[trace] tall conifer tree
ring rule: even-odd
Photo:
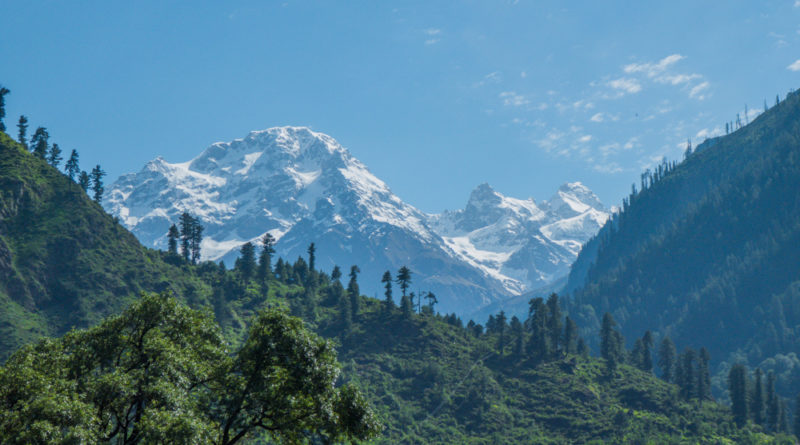
[[[381,281],[384,285],[385,290],[384,309],[387,314],[390,314],[394,308],[394,304],[392,296],[392,278],[391,274],[389,270],[386,270],[383,275]]]
[[[4,119],[6,115],[5,106],[5,96],[10,93],[10,90],[0,84],[0,131],[5,132],[6,128],[4,123]]]
[[[95,202],[100,203],[104,192],[103,177],[107,174],[101,169],[100,165],[96,165],[91,172],[91,186],[93,193],[93,198]]]
[[[744,426],[748,419],[748,412],[746,375],[747,373],[744,365],[736,364],[730,369],[728,377],[728,383],[731,402],[731,408],[735,422],[740,427]]]
[[[47,157],[47,162],[55,168],[58,168],[60,163],[63,158],[61,156],[62,151],[58,145],[59,144],[53,143],[50,147]]]
[[[31,139],[30,143],[32,150],[33,154],[37,157],[41,159],[45,159],[47,155],[48,149],[49,134],[45,127],[37,127]]]
[[[664,337],[660,344],[658,356],[658,364],[662,374],[662,379],[667,382],[674,383],[675,379],[676,356],[677,354],[675,346],[671,339],[668,337]]]
[[[89,174],[85,171],[81,171],[79,175],[78,182],[79,186],[83,189],[84,192],[88,192],[91,182],[91,180]]]
[[[256,268],[255,249],[254,245],[250,242],[245,242],[240,249],[240,257],[237,259],[236,266],[244,282],[249,281],[253,276]]]
[[[74,180],[77,175],[79,175],[80,170],[79,165],[79,156],[76,150],[73,149],[69,158],[65,164],[65,172],[70,179]]]
[[[168,240],[168,253],[173,255],[177,255],[177,250],[178,240],[180,236],[180,232],[175,224],[172,224],[169,228],[167,236]]]
[[[357,280],[358,275],[361,271],[357,265],[352,265],[349,276],[350,278],[347,289],[350,300],[351,307],[353,314],[353,319],[357,319],[358,315],[360,311],[360,289]]]
[[[18,131],[18,142],[22,145],[27,149],[28,148],[27,139],[28,118],[24,115],[20,115],[17,125]]]

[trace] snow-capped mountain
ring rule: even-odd
[[[568,274],[570,266],[577,256],[583,243],[589,240],[607,220],[609,213],[591,191],[579,182],[563,184],[551,199],[538,206],[533,199],[523,200],[507,197],[495,191],[487,184],[481,184],[471,194],[465,209],[429,216],[429,222],[435,232],[440,235],[450,249],[464,261],[502,282],[508,293],[517,294],[546,285]]]
[[[254,132],[233,142],[213,144],[188,163],[169,163],[160,157],[148,162],[140,172],[123,175],[112,185],[104,206],[146,245],[165,249],[167,228],[185,211],[199,218],[205,228],[202,246],[202,259],[221,260],[231,265],[244,241],[256,242],[268,231],[277,239],[276,252],[289,260],[306,255],[306,247],[313,241],[317,246],[317,267],[329,271],[336,263],[345,269],[356,263],[361,269],[361,289],[371,295],[380,291],[380,275],[406,265],[414,271],[412,289],[436,292],[440,303],[437,309],[446,312],[468,313],[491,302],[520,293],[529,286],[565,274],[581,243],[595,233],[605,214],[595,195],[579,184],[565,185],[551,201],[539,207],[531,200],[517,200],[501,196],[486,186],[478,187],[465,210],[428,216],[394,195],[388,187],[331,137],[302,127],[280,127]]]

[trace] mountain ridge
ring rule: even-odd
[[[506,221],[525,226],[522,234],[536,234],[540,239],[534,244],[519,241],[511,251],[502,246],[480,254],[500,257],[491,268],[474,260],[453,235],[438,230],[445,216],[427,214],[404,202],[332,137],[303,127],[275,127],[250,133],[244,138],[212,144],[190,161],[172,164],[159,157],[147,163],[141,171],[121,176],[110,188],[105,206],[147,246],[166,248],[166,230],[184,210],[199,218],[205,227],[202,249],[205,258],[231,263],[238,255],[238,247],[247,241],[256,242],[268,231],[276,238],[278,254],[287,258],[304,255],[307,245],[314,241],[327,255],[319,259],[322,267],[347,266],[349,262],[360,264],[367,283],[374,283],[374,292],[379,290],[378,280],[385,270],[395,271],[405,264],[415,272],[415,290],[432,291],[439,297],[442,310],[465,313],[564,275],[581,244],[597,230],[606,214],[596,196],[579,184],[573,185],[572,201],[579,201],[581,193],[589,197],[589,204],[577,202],[595,213],[584,221],[573,221],[579,232],[570,233],[567,226],[551,225],[550,237],[537,231],[541,224],[524,223],[518,216]],[[512,202],[518,207],[545,214],[533,201],[519,200],[498,195],[502,206]],[[556,200],[570,218],[580,215],[567,202]],[[509,231],[496,225],[497,221],[486,221],[496,236]],[[527,261],[540,262],[538,269],[527,267]],[[557,223],[555,216],[545,216],[542,221]],[[504,273],[500,264],[510,260],[509,266]],[[501,214],[508,209],[497,208]]]

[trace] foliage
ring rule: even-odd
[[[375,417],[359,392],[350,386],[335,388],[339,370],[332,344],[305,330],[301,321],[276,310],[263,310],[253,322],[242,348],[231,358],[226,352],[220,330],[209,313],[192,310],[166,295],[145,295],[122,313],[86,331],[72,331],[59,340],[45,340],[16,352],[0,371],[0,440],[4,443],[198,443],[233,444],[261,433],[284,442],[301,443],[314,434],[333,439],[366,439],[380,431]]]
[[[617,363],[613,368],[605,360],[589,357],[572,315],[563,321],[557,297],[532,299],[529,321],[499,315],[486,328],[472,321],[465,328],[458,316],[436,314],[432,307],[416,314],[409,295],[404,295],[402,312],[385,302],[366,298],[358,292],[357,267],[352,268],[347,291],[341,286],[340,275],[311,270],[301,257],[293,264],[280,258],[271,269],[271,251],[262,249],[258,273],[243,280],[239,272],[211,262],[191,263],[172,253],[145,249],[65,176],[0,133],[0,274],[0,328],[3,334],[0,352],[7,353],[41,336],[62,334],[70,326],[91,326],[135,300],[140,291],[170,291],[191,306],[212,311],[220,330],[211,326],[208,312],[194,313],[207,334],[197,339],[179,339],[220,360],[214,367],[168,366],[155,376],[157,381],[180,383],[154,387],[153,395],[181,410],[174,423],[158,414],[151,423],[136,420],[143,434],[177,434],[199,411],[211,421],[186,433],[195,439],[212,433],[222,442],[229,419],[228,439],[280,420],[280,407],[312,413],[308,429],[324,429],[333,418],[356,438],[366,436],[375,427],[356,388],[376,407],[383,432],[376,443],[554,443],[599,441],[642,443],[767,443],[773,439],[756,426],[736,427],[729,409],[707,400],[678,398],[678,388],[641,369],[643,360],[627,360],[621,334],[609,329]],[[15,419],[43,419],[30,429],[29,442],[41,437],[88,442],[103,424],[94,409],[63,364],[77,363],[69,348],[94,348],[81,334],[104,331],[118,349],[126,330],[102,324],[88,331],[68,334],[63,340],[45,340],[16,353],[2,372],[13,382],[31,382],[25,412]],[[299,330],[300,321],[289,321],[280,309],[302,316],[308,327],[324,337],[337,340],[346,386],[332,389],[325,385],[298,386],[298,379],[319,382],[336,373],[330,365],[332,345]],[[95,363],[95,373],[81,374],[121,388],[146,376]],[[144,351],[166,357],[166,363],[181,363],[186,358],[165,340]],[[174,393],[205,374],[211,379],[191,389],[203,396],[184,398]],[[220,354],[220,334],[238,355]],[[278,357],[301,365],[308,373],[285,367]],[[288,440],[300,438],[296,432],[274,436]],[[132,401],[134,390],[114,399]],[[390,273],[383,282],[389,295],[392,281]],[[410,284],[409,269],[397,284]],[[241,395],[252,389],[258,397],[249,400]],[[293,399],[278,389],[300,391]],[[26,386],[9,384],[2,391]],[[321,361],[303,359],[314,353]]]
[[[599,328],[604,312],[611,313],[628,339],[650,328],[657,340],[669,335],[676,343],[693,347],[706,346],[712,359],[716,398],[726,398],[725,376],[730,364],[738,362],[755,367],[778,355],[797,354],[800,332],[800,197],[800,96],[796,92],[749,124],[728,135],[706,141],[680,164],[671,164],[643,177],[642,190],[627,197],[624,211],[605,225],[596,238],[586,245],[571,272],[567,287],[576,297],[568,309],[586,334]],[[800,392],[800,368],[776,381],[777,391],[787,398]]]

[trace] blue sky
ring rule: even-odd
[[[110,1],[78,2],[0,0],[0,82],[13,91],[7,98],[7,126],[12,129],[19,114],[28,114],[32,127],[44,125],[63,149],[78,149],[85,169],[99,162],[109,174],[108,182],[159,155],[174,163],[188,160],[213,142],[243,137],[248,131],[282,125],[306,125],[335,137],[406,201],[428,212],[462,207],[474,186],[486,181],[506,195],[546,200],[563,181],[583,181],[608,205],[618,204],[642,170],[662,157],[678,158],[690,136],[695,144],[718,132],[747,105],[753,115],[790,89],[800,87],[800,1],[682,1],[660,2],[586,1],[288,2],[240,1],[214,2]]]

